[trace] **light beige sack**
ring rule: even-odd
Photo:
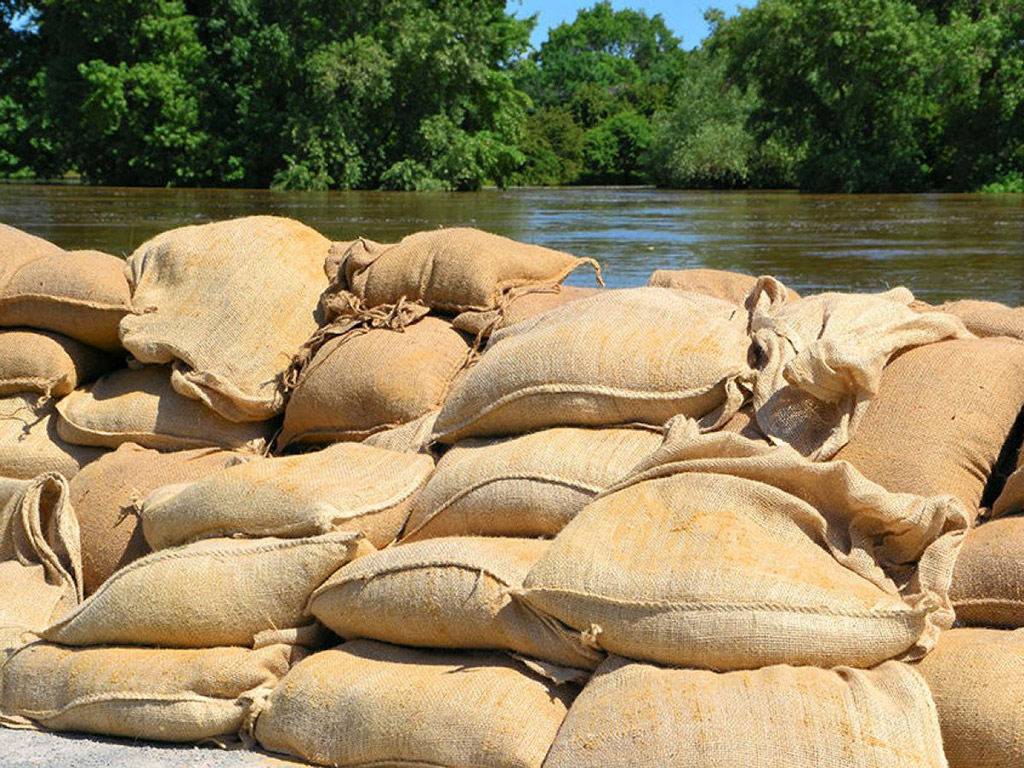
[[[308,761],[344,768],[360,766],[485,766],[489,768],[540,768],[573,697],[570,689],[539,678],[502,654],[478,654],[416,650],[367,641],[353,641],[300,661],[271,694],[267,707],[256,722],[255,736],[265,749],[294,755]]]
[[[0,476],[19,479],[30,479],[48,472],[57,472],[70,479],[86,464],[100,457],[105,451],[98,448],[68,444],[59,435],[55,403],[45,396],[29,393],[0,398]]]
[[[1024,445],[1019,451],[1016,469],[1007,480],[1003,488],[992,507],[992,517],[998,517],[1010,514],[1024,512]]]
[[[750,330],[761,361],[753,396],[758,426],[775,444],[788,444],[810,458],[820,461],[831,457],[851,439],[869,404],[879,391],[882,368],[898,351],[950,338],[972,337],[957,317],[942,312],[918,313],[909,308],[914,296],[903,287],[879,294],[824,293],[788,303],[784,287],[772,278],[760,278],[747,303],[751,309]]]
[[[150,552],[137,517],[139,506],[146,495],[157,488],[170,484],[197,480],[235,463],[253,458],[250,454],[208,448],[164,453],[143,448],[133,443],[126,443],[84,468],[70,482],[71,502],[80,525],[84,589],[85,596],[91,595],[113,573]]]
[[[953,314],[960,318],[971,332],[980,337],[992,337],[1005,336],[1024,339],[1024,306],[1013,308],[997,302],[974,300],[961,300],[946,303],[934,308],[935,309]]]
[[[861,477],[848,463],[813,463],[787,447],[773,447],[725,432],[701,435],[695,422],[680,419],[671,423],[664,447],[640,464],[631,475],[586,507],[558,536],[524,581],[524,597],[532,607],[588,634],[599,647],[611,653],[659,663],[726,670],[777,664],[872,666],[891,658],[915,659],[932,647],[940,630],[952,625],[953,613],[947,594],[956,555],[969,522],[966,510],[952,497],[924,498],[890,493]]]
[[[125,317],[119,330],[126,349],[144,363],[173,363],[172,384],[181,395],[201,401],[231,421],[262,421],[284,410],[282,377],[296,351],[317,328],[316,303],[327,284],[321,268],[330,242],[312,229],[294,220],[267,216],[257,216],[175,229],[161,234],[141,245],[129,258],[127,266],[134,304],[142,313]]]
[[[405,303],[368,310],[355,303],[328,326],[317,332],[297,358],[289,378],[289,387],[295,386],[290,396],[278,445],[283,447],[295,443],[325,443],[362,440],[375,433],[414,421],[440,408],[456,376],[470,360],[470,341],[446,320],[426,315],[427,307]]]
[[[246,536],[304,537],[335,531],[359,531],[377,548],[395,541],[406,520],[411,499],[433,470],[433,458],[423,454],[401,453],[352,443],[338,444],[318,452],[290,457],[259,459],[224,469],[196,482],[168,486],[153,491],[141,506],[140,516],[146,540],[155,549],[163,549],[206,538]]]
[[[709,297],[657,288],[605,291],[493,334],[484,355],[451,392],[435,425],[435,438],[449,444],[466,437],[511,434],[560,425],[605,426],[638,423],[659,426],[677,413],[704,419],[709,429],[727,421],[742,405],[753,374],[747,363],[748,346],[746,313],[734,305]]]
[[[252,712],[252,703],[275,687],[291,666],[305,655],[298,647],[279,643],[254,650],[243,648],[216,648],[197,650],[113,647],[74,649],[36,642],[18,651],[0,673],[0,723],[26,727],[40,726],[54,731],[76,731],[112,736],[162,741],[185,742],[235,738]]]
[[[343,567],[312,594],[309,610],[326,626],[343,638],[366,638],[415,647],[493,649],[513,651],[564,666],[593,669],[604,656],[583,644],[580,634],[534,612],[515,595],[527,573],[551,542],[533,539],[448,537],[397,546],[366,556]]]
[[[418,453],[430,453],[430,439],[436,419],[440,412],[438,408],[411,422],[374,433],[360,442],[365,445],[399,452]]]
[[[580,265],[589,264],[600,274],[597,262],[470,228],[449,228],[411,234],[396,244],[381,244],[362,238],[350,243],[334,243],[325,268],[336,287],[354,292],[370,307],[398,302],[402,298],[421,302],[435,310],[456,313],[471,310],[496,309],[506,291],[528,285],[559,283]]]
[[[40,631],[73,609],[82,600],[82,580],[78,525],[70,501],[67,481],[57,473],[49,473],[28,481],[3,481],[5,501],[0,506],[0,630],[22,629]]]
[[[936,648],[916,666],[929,685],[938,711],[945,751],[950,768],[1007,768],[1024,765],[1024,630],[1008,631],[976,629],[954,629],[942,635]]]
[[[509,292],[496,309],[464,312],[455,317],[452,322],[454,327],[475,337],[487,338],[495,332],[504,328],[534,317],[583,298],[587,298],[600,292],[601,288],[584,288],[556,284],[541,286],[530,286]]]
[[[969,625],[1017,628],[1024,627],[1024,517],[1011,517],[985,523],[969,531],[956,563],[950,593],[958,622]]]
[[[181,395],[173,388],[169,368],[165,366],[145,366],[139,369],[122,369],[103,377],[90,386],[74,391],[57,404],[58,413],[57,432],[68,443],[114,448],[128,441],[157,450],[181,450],[205,447],[222,447],[262,453],[273,430],[273,422],[254,422],[238,423],[227,420],[200,402]]]
[[[131,310],[129,287],[123,273],[124,261],[114,256],[94,251],[67,252],[52,244],[5,226],[0,233],[0,326],[25,326],[59,333],[99,349],[114,351],[122,349],[118,337],[118,324]]]
[[[808,667],[771,666],[756,670],[722,673],[685,669],[666,669],[612,657],[600,667],[570,709],[545,763],[545,768],[636,768],[640,766],[682,766],[696,768],[946,768],[937,713],[926,684],[909,665],[891,661],[869,671],[841,667],[831,670]]]
[[[857,433],[836,458],[848,461],[870,479],[892,491],[929,495],[951,492],[975,510],[982,502],[985,486],[1024,403],[1024,342],[1003,338],[946,341],[908,351],[888,364],[883,374],[877,397],[866,410]]]
[[[115,367],[114,358],[72,339],[48,332],[17,329],[0,331],[0,396],[26,392],[33,392],[58,397],[66,395],[81,384],[91,381]]]
[[[328,577],[353,558],[374,550],[359,534],[333,533],[321,536],[286,540],[269,538],[252,541],[213,539],[145,556],[117,572],[73,612],[42,633],[46,640],[65,645],[135,644],[168,647],[212,647],[224,645],[252,646],[255,635],[265,630],[295,628],[313,621],[305,608],[310,594]]]
[[[662,434],[651,431],[635,429],[600,429],[554,428],[504,440],[470,439],[457,443],[440,459],[436,471],[413,502],[406,530],[406,540],[465,535],[504,536],[555,536],[595,495],[629,472],[642,459],[661,446]]]
[[[742,306],[759,281],[756,277],[738,272],[714,269],[695,268],[689,269],[670,270],[664,269],[654,271],[646,285],[700,293],[728,301]],[[800,300],[800,295],[791,289],[786,288],[788,302]]]

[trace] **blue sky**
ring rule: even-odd
[[[615,9],[631,8],[646,11],[649,16],[661,14],[669,28],[678,36],[682,37],[684,49],[695,48],[710,30],[702,17],[708,7],[719,7],[731,16],[736,10],[736,0],[717,2],[713,0],[613,0],[612,4]],[[572,21],[579,9],[593,6],[595,1],[567,0],[508,0],[506,9],[521,19],[539,12],[538,24],[531,37],[531,43],[536,47],[547,38],[548,29],[564,21]]]

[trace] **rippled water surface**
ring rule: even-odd
[[[258,213],[289,216],[305,222],[332,238],[348,240],[360,235],[386,242],[418,230],[443,226],[473,226],[600,260],[609,287],[641,286],[657,268],[711,267],[775,275],[799,291],[842,290],[872,291],[903,284],[930,302],[968,296],[1024,305],[1024,195],[936,195],[822,196],[783,192],[698,192],[627,188],[527,189],[471,193],[279,192],[264,190],[218,190],[103,188],[72,185],[0,185],[0,220],[49,239],[66,248],[91,248],[126,256],[149,236],[177,226]]]

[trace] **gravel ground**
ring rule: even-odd
[[[263,753],[243,750],[227,750],[189,745],[169,745],[152,742],[139,742],[75,734],[64,734],[0,728],[0,765],[4,768],[157,768],[274,768],[303,765]]]

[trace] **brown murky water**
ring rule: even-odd
[[[627,188],[528,189],[471,193],[277,192],[266,190],[220,190],[101,188],[72,185],[0,185],[0,220],[47,238],[67,248],[93,248],[125,256],[151,235],[176,226],[258,213],[293,216],[335,239],[370,238],[387,242],[421,229],[463,224],[599,259],[610,287],[641,285],[656,268],[715,267],[777,276],[801,292],[832,290],[876,291],[903,284],[928,302],[968,296],[1024,305],[1024,195],[929,195],[822,196],[783,192],[698,192]]]

